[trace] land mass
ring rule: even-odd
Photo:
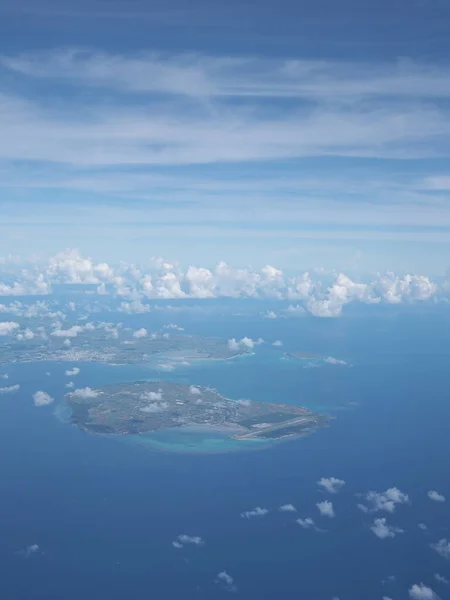
[[[289,352],[284,354],[286,354],[286,356],[297,359],[316,359],[323,358],[323,356],[322,355],[308,352]]]
[[[232,358],[239,355],[252,353],[249,348],[243,347],[230,349],[226,339],[198,336],[179,333],[158,333],[136,338],[130,329],[113,330],[117,337],[112,336],[108,328],[86,330],[71,338],[51,335],[44,339],[39,338],[0,346],[0,363],[19,362],[62,361],[68,362],[87,361],[115,364],[144,364],[153,360],[168,360],[174,362],[181,362],[189,360],[220,360]]]
[[[131,383],[110,385],[80,395],[80,391],[66,394],[67,401],[72,411],[71,422],[81,429],[92,433],[113,434],[142,434],[165,429],[187,426],[205,426],[229,433],[230,437],[241,439],[261,438],[268,439],[302,435],[327,425],[329,418],[310,411],[306,408],[283,404],[252,401],[248,400],[233,400],[223,397],[214,389],[163,381],[139,381]]]

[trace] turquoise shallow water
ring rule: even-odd
[[[201,430],[195,427],[185,427],[156,432],[150,434],[123,436],[124,441],[155,450],[174,452],[205,453],[230,452],[235,451],[243,451],[267,448],[271,446],[274,442],[262,440],[238,440],[234,439],[228,434],[224,432],[217,432]]]

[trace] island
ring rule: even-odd
[[[111,364],[143,364],[165,359],[176,364],[192,360],[224,360],[251,353],[251,349],[245,346],[231,348],[226,339],[192,335],[181,333],[158,332],[136,337],[131,329],[123,328],[112,329],[110,323],[107,327],[87,328],[73,337],[69,337],[51,335],[44,338],[37,336],[30,340],[16,341],[12,343],[0,345],[0,363],[53,361],[72,362],[99,362]]]
[[[223,397],[215,389],[166,381],[135,381],[137,382],[110,385],[94,390],[89,388],[78,390],[66,394],[66,399],[71,411],[70,421],[81,429],[90,433],[123,435],[130,434],[144,434],[166,429],[197,426],[219,430],[236,439],[276,439],[307,434],[316,429],[327,425],[329,417],[315,413],[303,407],[278,403],[261,402],[249,400],[234,400]]]
[[[288,352],[284,354],[288,357],[301,360],[312,359],[320,359],[324,357],[322,355],[309,352]]]

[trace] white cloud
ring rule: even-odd
[[[119,311],[124,312],[130,314],[136,314],[145,313],[150,311],[150,304],[144,304],[141,300],[137,299],[130,302],[123,302],[120,304]]]
[[[296,304],[298,305],[289,305],[287,311],[292,315],[304,314],[306,312],[304,307],[300,305]]]
[[[54,402],[54,398],[53,398],[47,393],[43,391],[38,391],[33,394],[33,401],[35,406],[38,407],[48,405]]]
[[[16,392],[20,389],[20,385],[19,384],[15,384],[17,385],[14,385],[6,387],[0,387],[0,395],[9,394],[15,393]]]
[[[427,492],[427,494],[430,499],[437,502],[445,502],[445,497],[441,494],[436,491],[432,490]]]
[[[419,523],[418,526],[418,528],[424,531],[427,531],[428,529],[427,525],[423,523]]]
[[[408,591],[409,595],[412,600],[436,600],[438,597],[432,589],[426,586],[422,583],[414,584]]]
[[[397,504],[404,504],[409,502],[409,498],[407,494],[400,491],[398,488],[394,487],[395,488],[390,488],[384,492],[380,493],[372,491],[368,492],[365,497],[370,506],[368,507],[358,503],[358,507],[364,512],[374,512],[383,511],[393,513]]]
[[[24,340],[30,340],[34,338],[36,336],[35,335],[31,329],[27,328],[22,332],[21,332],[16,336],[17,340],[21,341]]]
[[[40,550],[40,548],[38,544],[31,544],[24,549],[18,552],[18,554],[22,555],[23,557],[28,558],[34,554],[38,553]]]
[[[445,538],[443,538],[434,544],[431,544],[431,548],[435,550],[439,555],[446,559],[450,560],[450,542]]]
[[[228,591],[231,592],[236,592],[237,588],[234,582],[234,578],[229,575],[226,571],[221,571],[223,572],[218,573],[217,578],[215,581],[219,584],[223,584]]]
[[[70,394],[71,397],[83,399],[95,398],[99,396],[101,392],[100,392],[89,387],[83,387],[85,388],[80,388],[76,389],[72,392]]]
[[[347,363],[346,361],[337,359],[333,357],[330,356],[324,359],[325,364],[326,363],[334,365],[347,365]]]
[[[334,494],[338,492],[342,489],[345,484],[344,480],[333,477],[328,478],[322,478],[317,482],[319,486],[328,492]]]
[[[269,513],[269,509],[259,507],[255,507],[257,508],[247,511],[243,512],[239,515],[243,518],[247,518],[248,519],[254,517],[261,517],[266,515]]]
[[[268,312],[264,314],[264,318],[271,319],[273,320],[278,318],[275,312],[273,311],[268,311]]]
[[[168,363],[158,363],[157,366],[158,369],[164,371],[169,372],[174,370],[175,368],[174,364]]]
[[[201,395],[202,393],[200,388],[193,385],[189,386],[189,393],[193,395]]]
[[[66,384],[65,385],[66,388],[70,389],[74,388],[74,382],[71,381]]]
[[[19,324],[17,322],[13,322],[9,321],[10,322],[0,322],[0,336],[4,336],[11,335],[15,330],[19,328]]]
[[[165,324],[164,329],[171,329],[177,331],[184,331],[184,328],[175,324],[171,323],[170,323],[166,325]]]
[[[139,328],[141,329],[137,330],[133,333],[133,337],[138,339],[146,337],[148,332],[147,331],[145,328]]]
[[[9,378],[9,375],[5,373],[6,374],[0,374],[0,379],[5,379],[5,380]]]
[[[90,283],[103,286],[107,283],[113,293],[128,299],[119,305],[118,310],[130,313],[148,312],[151,308],[142,301],[148,298],[170,298],[223,297],[299,299],[305,306],[291,304],[285,313],[292,315],[307,311],[318,317],[338,317],[349,302],[361,302],[369,304],[382,302],[391,303],[426,301],[432,298],[445,298],[448,294],[445,284],[440,286],[423,275],[407,275],[401,278],[391,273],[376,276],[365,282],[354,281],[345,274],[311,273],[306,272],[289,278],[280,270],[272,266],[266,266],[261,269],[236,269],[221,261],[211,270],[191,265],[185,269],[162,260],[153,261],[148,268],[140,268],[123,262],[114,268],[104,263],[98,263],[88,257],[83,257],[77,250],[69,249],[50,258],[47,263],[33,267],[42,271],[32,273],[33,285],[39,280],[42,286],[46,286],[46,294],[51,291],[51,284],[63,283],[72,285]],[[78,324],[63,330],[61,322],[51,334],[57,337],[73,338],[84,330]],[[240,340],[230,339],[230,348],[235,349],[242,347],[252,348],[261,341],[245,337]],[[35,309],[42,315],[53,312],[43,306]],[[22,272],[23,284],[27,284],[31,274]],[[15,307],[21,311],[26,309]]]
[[[177,536],[175,543],[173,541],[173,545],[178,548],[187,545],[191,545],[200,546],[204,545],[204,540],[199,536],[190,536],[185,534],[181,534]]]
[[[283,504],[285,505],[281,505],[278,510],[281,512],[296,512],[296,509],[294,505],[290,504]]]
[[[67,329],[62,329],[58,328],[53,331],[52,331],[51,335],[55,337],[75,338],[78,334],[79,333],[83,332],[84,328],[82,326],[74,325]]]
[[[158,401],[162,400],[163,395],[161,391],[155,392],[151,391],[149,392],[145,392],[139,396],[141,400]]]
[[[251,405],[252,404],[250,399],[240,399],[236,400],[236,403],[240,405],[240,406],[244,406],[247,407]]]
[[[80,368],[76,367],[72,367],[74,368],[65,371],[65,375],[69,377],[75,376],[79,374],[80,372]]]
[[[314,520],[312,518],[308,517],[304,519],[300,518],[295,521],[303,528],[306,529],[311,528],[315,526]]]
[[[144,407],[142,407],[139,409],[141,412],[148,413],[158,413],[168,409],[169,405],[168,402],[153,402]]]
[[[234,338],[228,340],[228,349],[238,351],[242,348],[252,349],[257,345],[264,343],[264,341],[261,337],[256,340],[246,337],[245,337],[238,341]]]
[[[403,530],[389,525],[388,526],[386,518],[376,518],[371,527],[372,532],[380,539],[393,538],[398,533],[403,533]]]
[[[437,573],[435,573],[434,576],[435,579],[440,583],[447,585],[449,584],[449,580],[444,576],[441,575]]]
[[[284,344],[279,340],[277,340],[273,342],[272,346],[279,347],[280,347]]]
[[[326,501],[322,501],[324,502],[320,502],[316,503],[316,505],[321,515],[321,516],[325,516],[331,518],[335,517],[335,514],[332,502]]]

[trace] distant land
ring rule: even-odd
[[[250,354],[251,350],[245,346],[234,349],[229,348],[227,340],[218,338],[206,337],[177,333],[165,333],[149,334],[143,337],[135,337],[132,330],[123,329],[118,332],[107,327],[101,329],[94,329],[81,332],[74,337],[54,336],[50,335],[45,339],[39,338],[0,345],[0,363],[22,362],[57,361],[70,362],[83,361],[102,362],[112,364],[143,364],[152,360],[165,358],[172,361],[228,359],[239,355]]]
[[[246,400],[233,400],[223,397],[214,389],[163,381],[136,381],[136,382],[105,386],[84,394],[73,392],[65,395],[72,412],[70,421],[81,429],[91,433],[110,434],[142,434],[165,429],[187,426],[197,426],[219,430],[236,439],[249,439],[253,438],[272,439],[302,435],[327,425],[329,417],[312,412],[304,408],[285,404],[261,402]]]
[[[324,357],[322,355],[308,352],[286,352],[285,355],[292,358],[299,359],[319,359]]]

